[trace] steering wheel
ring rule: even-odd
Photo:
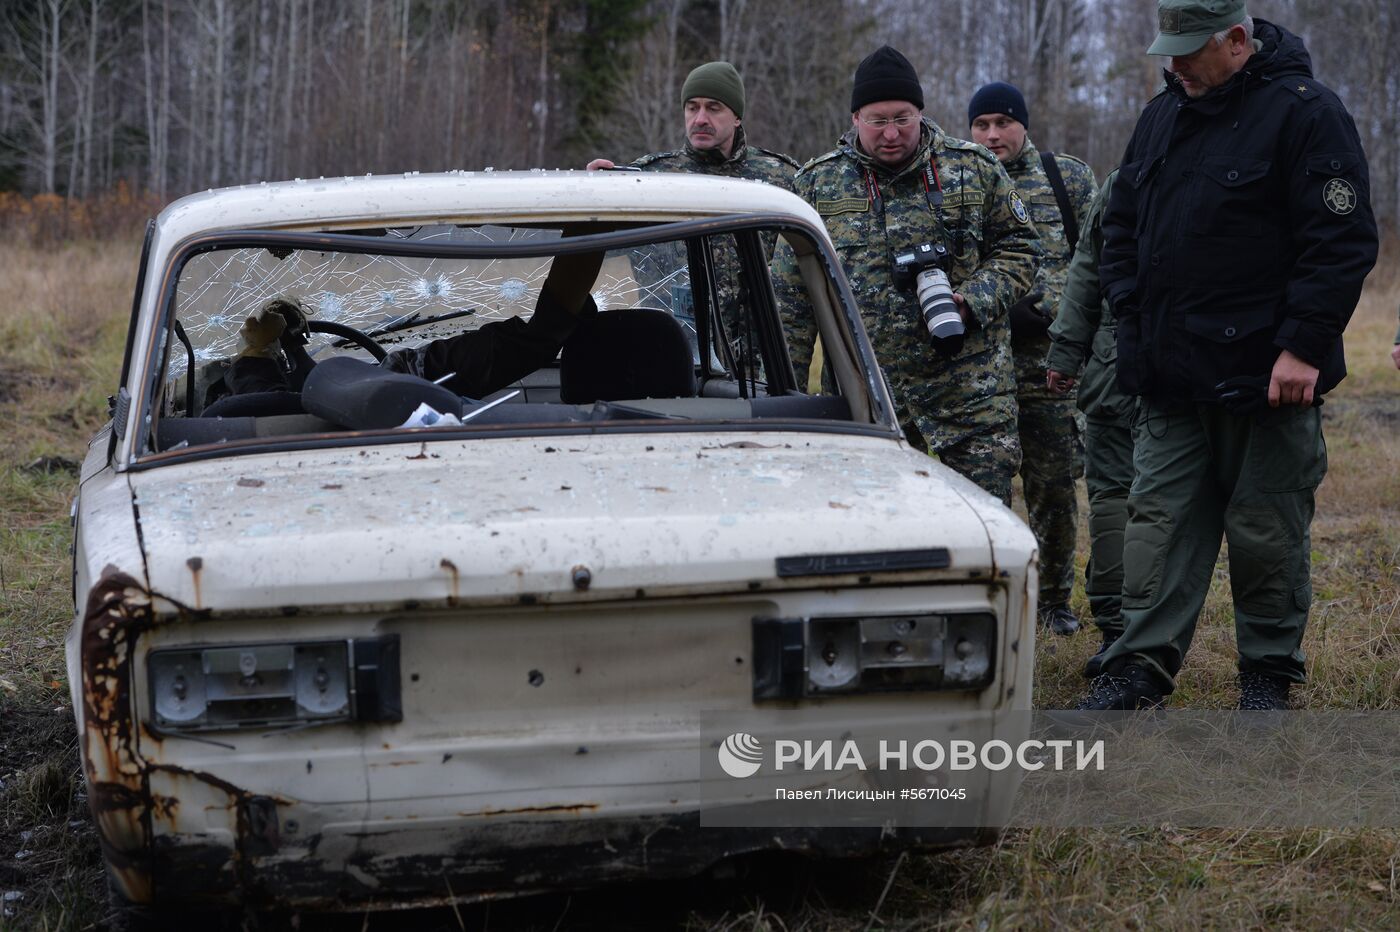
[[[387,351],[371,337],[361,331],[347,325],[329,321],[313,319],[308,319],[306,323],[307,332],[325,333],[340,337],[353,343],[369,352],[378,362],[382,362],[387,356]]]

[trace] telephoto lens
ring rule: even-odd
[[[962,317],[953,299],[953,293],[948,277],[942,269],[934,267],[923,270],[917,277],[917,292],[922,314],[934,348],[940,355],[949,356],[957,354],[963,346],[966,331]]]

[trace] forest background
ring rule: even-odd
[[[1117,163],[1139,110],[1161,86],[1161,60],[1144,55],[1156,27],[1155,0],[0,0],[0,190],[83,200],[116,192],[154,206],[201,188],[289,178],[454,169],[577,168],[598,154],[621,160],[682,144],[679,90],[690,67],[717,57],[733,62],[747,81],[749,141],[805,160],[830,149],[848,124],[850,79],[860,58],[886,41],[908,55],[924,81],[928,114],[954,135],[966,135],[965,104],[981,83],[1008,79],[1025,91],[1037,146],[1082,156],[1101,177]],[[1319,78],[1337,91],[1352,112],[1370,160],[1373,203],[1384,227],[1394,229],[1400,210],[1400,6],[1390,0],[1256,0],[1250,10],[1305,37]]]

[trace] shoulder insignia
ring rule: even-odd
[[[1357,195],[1351,184],[1342,178],[1333,178],[1324,187],[1322,196],[1324,204],[1335,214],[1343,216],[1351,213],[1357,205]]]
[[[832,160],[842,155],[840,148],[814,157],[799,167],[798,174],[800,175],[809,171],[818,165]]]
[[[1008,195],[1008,203],[1013,214],[1020,223],[1025,224],[1029,223],[1029,215],[1025,205],[1020,196],[1017,192],[1013,191]]]
[[[749,146],[759,154],[778,160],[789,167],[796,169],[802,166],[795,159],[783,153],[778,152],[755,146]]]
[[[1298,95],[1302,100],[1310,100],[1320,96],[1320,91],[1314,82],[1303,79],[1290,79],[1286,78],[1282,81],[1289,89]]]
[[[818,213],[823,216],[833,216],[841,214],[868,211],[870,207],[869,198],[848,197],[829,200],[817,199],[814,205]]]
[[[664,159],[673,158],[682,154],[679,150],[652,153],[641,156],[633,161],[631,165],[635,167],[642,167]]]

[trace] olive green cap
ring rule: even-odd
[[[735,68],[727,61],[713,61],[698,66],[687,76],[682,89],[682,103],[698,96],[718,100],[728,106],[738,118],[743,119],[745,104],[745,93],[743,81]]]
[[[1147,51],[1148,55],[1167,56],[1183,56],[1192,54],[1202,48],[1211,36],[1243,21],[1247,15],[1245,0],[1158,0],[1159,34]]]

